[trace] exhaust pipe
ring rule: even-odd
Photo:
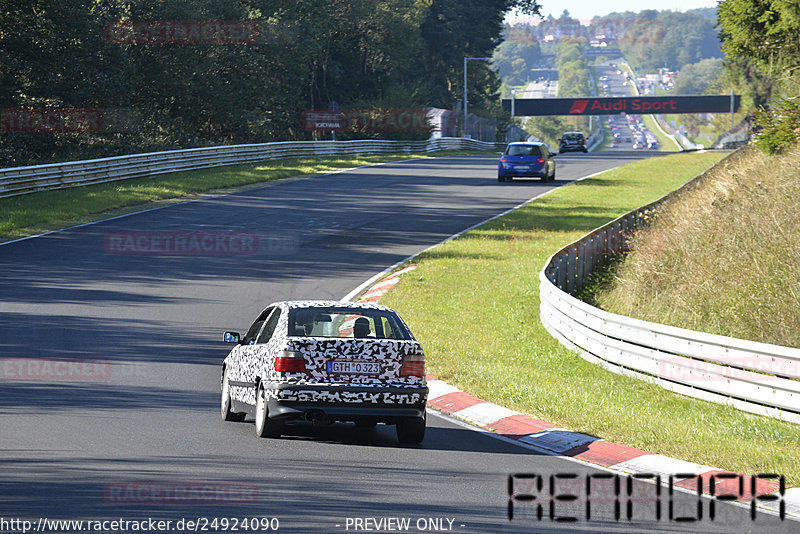
[[[321,410],[309,410],[304,413],[304,417],[306,421],[312,422],[314,426],[325,426],[332,425],[335,421]]]

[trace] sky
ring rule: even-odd
[[[595,16],[601,16],[609,13],[629,11],[637,12],[647,9],[655,9],[660,11],[669,10],[685,11],[691,9],[705,7],[713,7],[717,6],[717,0],[660,0],[656,6],[649,5],[641,0],[607,0],[603,1],[593,0],[571,0],[559,2],[555,0],[538,0],[542,7],[542,14],[546,17],[550,14],[557,18],[561,15],[565,8],[572,17],[581,20],[589,20]],[[515,17],[511,16],[508,21],[513,21]]]

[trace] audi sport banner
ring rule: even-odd
[[[723,95],[721,96],[682,96],[577,98],[515,99],[515,116],[569,115],[610,115],[623,113],[634,114],[666,113],[675,114],[684,113],[731,112],[731,96]],[[504,111],[511,112],[511,99],[502,99]],[[740,95],[734,95],[734,111],[738,110],[740,103]]]

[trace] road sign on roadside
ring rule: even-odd
[[[515,99],[515,116],[587,115],[610,115],[623,113],[638,114],[667,113],[671,114],[690,113],[719,113],[739,110],[741,95],[721,95],[719,96],[668,96],[646,97],[600,97],[578,98]],[[511,111],[511,99],[503,99],[502,104],[505,111]]]
[[[345,129],[345,117],[343,113],[335,110],[307,110],[302,113],[303,130],[308,131],[340,131]]]

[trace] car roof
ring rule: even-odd
[[[280,306],[291,309],[297,309],[319,307],[329,307],[368,309],[376,309],[386,311],[394,311],[386,306],[374,303],[369,303],[346,301],[322,300],[289,300],[274,303],[270,306]]]
[[[519,141],[517,142],[511,142],[507,144],[510,145],[538,145],[540,146],[545,144],[543,142],[527,141]]]

